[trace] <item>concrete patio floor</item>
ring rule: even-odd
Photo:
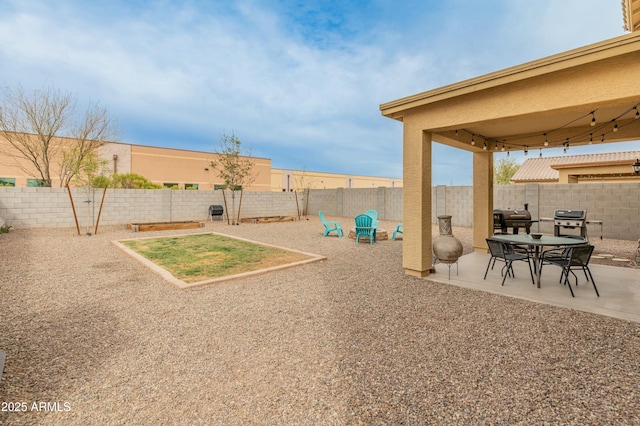
[[[448,267],[444,264],[436,264],[436,274],[429,275],[428,279],[435,282],[454,285],[566,308],[593,313],[636,322],[640,322],[640,269],[591,264],[589,267],[601,297],[597,297],[592,285],[585,280],[584,274],[578,271],[579,286],[575,286],[573,276],[571,282],[576,297],[571,297],[569,289],[558,282],[561,272],[560,268],[546,265],[543,269],[540,288],[532,284],[527,265],[523,262],[514,262],[515,278],[507,277],[504,286],[500,286],[502,278],[500,271],[504,263],[498,262],[493,270],[489,269],[486,280],[482,280],[490,257],[490,254],[472,253],[463,256],[459,259],[458,274],[456,274],[456,265],[451,266],[451,278],[448,277]]]

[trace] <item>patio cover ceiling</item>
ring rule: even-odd
[[[383,104],[379,107],[383,115],[401,121],[418,120],[424,130],[432,133],[434,141],[470,151],[479,152],[498,149],[515,150],[561,147],[567,142],[572,146],[594,143],[608,143],[640,139],[640,119],[636,119],[636,114],[640,109],[640,31],[489,74]],[[639,5],[640,0],[633,0],[632,4]]]

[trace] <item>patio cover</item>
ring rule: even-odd
[[[493,232],[493,152],[497,150],[528,150],[537,155],[539,149],[563,146],[566,142],[573,146],[595,143],[608,143],[640,139],[640,119],[634,119],[640,107],[640,30],[636,32],[468,80],[386,103],[379,106],[383,115],[403,122],[403,219],[405,230],[403,244],[403,266],[407,274],[423,277],[428,275],[432,267],[431,194],[431,146],[434,141],[473,152],[473,231],[475,252],[487,252],[485,239]]]

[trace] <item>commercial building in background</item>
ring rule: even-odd
[[[217,170],[210,165],[217,155],[212,152],[207,152],[155,147],[113,142],[109,142],[101,146],[98,150],[99,159],[105,162],[110,173],[133,173],[143,176],[152,182],[171,188],[199,190],[210,190],[220,188],[223,183]],[[251,157],[254,163],[253,171],[255,179],[246,190],[255,191],[290,191],[310,188],[314,189],[384,187],[402,187],[402,179],[397,179],[293,170],[272,169],[271,159],[255,157]],[[20,187],[43,186],[33,165],[26,161],[3,153],[11,153],[12,148],[7,141],[0,137],[0,184]],[[52,163],[52,187],[60,186],[60,179],[56,169],[57,158]],[[65,143],[66,138],[55,138],[56,143]]]

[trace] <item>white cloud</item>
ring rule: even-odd
[[[601,0],[543,1],[432,2],[408,1],[400,8],[375,0],[366,7],[347,2],[299,9],[283,0],[265,6],[260,2],[153,2],[149,3],[60,1],[0,1],[0,60],[3,64],[2,85],[38,88],[48,84],[73,93],[81,100],[100,100],[121,123],[125,141],[210,151],[222,132],[234,132],[259,155],[273,159],[273,166],[399,177],[402,171],[402,124],[379,115],[379,104],[623,33],[619,2],[612,0],[603,5]]]

